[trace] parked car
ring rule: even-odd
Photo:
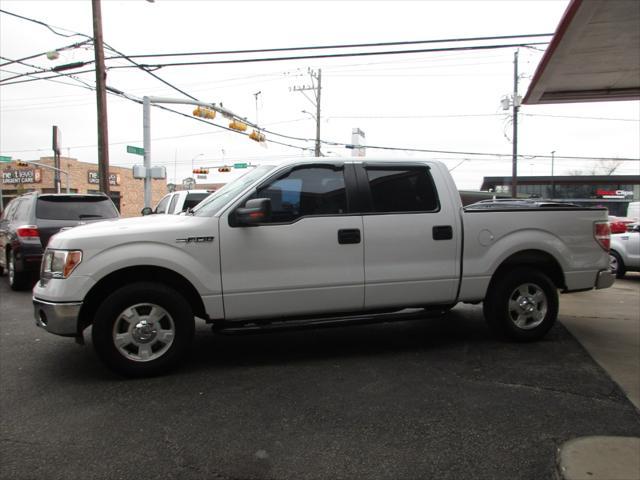
[[[633,219],[636,222],[640,222],[640,202],[636,201],[634,202],[630,202],[628,205],[626,217]]]
[[[615,279],[609,269],[609,226],[606,208],[577,208],[463,209],[459,193],[446,166],[437,161],[360,160],[332,158],[300,160],[276,166],[263,165],[221,188],[184,216],[157,215],[119,220],[111,225],[85,225],[55,235],[46,251],[41,280],[34,288],[34,314],[37,325],[52,333],[83,339],[83,331],[91,325],[93,345],[102,361],[122,375],[139,376],[161,373],[177,363],[189,350],[197,317],[211,324],[218,333],[394,320],[396,312],[410,307],[446,311],[459,302],[484,303],[484,317],[497,334],[520,342],[541,339],[555,323],[558,313],[558,293],[610,287]]]
[[[638,221],[630,218],[613,216],[609,215],[609,220],[611,232],[613,234],[619,233],[623,233],[627,232],[628,228]]]
[[[33,192],[15,198],[10,202],[0,218],[0,274],[7,270],[9,283],[12,289],[18,290],[30,287],[40,270],[40,265],[44,249],[51,237],[62,229],[101,220],[118,218],[119,214],[111,199],[103,194],[44,194]]]
[[[640,271],[640,224],[634,224],[624,233],[611,234],[610,261],[610,270],[619,278],[624,277],[627,271]]]
[[[164,196],[158,203],[155,208],[151,211],[143,209],[142,214],[173,214],[177,215],[187,211],[195,206],[212,193],[210,190],[184,190],[172,192]]]

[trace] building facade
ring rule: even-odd
[[[587,206],[603,206],[609,209],[610,215],[625,216],[629,202],[640,200],[640,175],[615,175],[589,176],[577,175],[575,176],[540,176],[518,177],[517,197],[526,198],[537,198],[569,202]],[[489,190],[501,194],[509,194],[511,187],[511,177],[485,177],[480,190]]]
[[[11,200],[17,196],[30,191],[38,191],[44,193],[56,193],[56,187],[54,177],[54,170],[50,169],[54,164],[54,157],[43,157],[23,166],[17,161],[0,164],[0,171],[1,175],[0,184],[1,191],[0,210]],[[144,181],[139,179],[134,179],[130,168],[110,166],[110,196],[123,217],[139,216],[144,204]],[[70,193],[99,193],[99,185],[98,164],[82,162],[72,158],[60,157],[60,169],[68,173],[68,177],[64,174],[60,175],[61,192],[66,193],[68,188]],[[154,206],[167,191],[166,180],[152,180],[152,206]]]

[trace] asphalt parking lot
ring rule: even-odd
[[[442,318],[364,326],[244,336],[216,336],[202,323],[188,362],[169,376],[139,380],[123,380],[101,366],[89,343],[85,348],[36,328],[32,317],[30,292],[10,292],[3,277],[0,282],[0,478],[15,479],[121,478],[234,479],[457,478],[528,479],[552,478],[557,447],[571,438],[590,435],[640,436],[640,416],[623,391],[562,324],[556,325],[543,342],[518,344],[495,340],[483,324],[480,306],[459,306]],[[636,294],[640,277],[620,281]],[[596,291],[599,305],[609,297]],[[561,318],[577,317],[563,308]],[[586,302],[593,301],[589,294],[581,294]]]

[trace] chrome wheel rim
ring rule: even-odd
[[[610,254],[609,257],[609,268],[612,273],[617,273],[619,267],[617,258],[614,255]]]
[[[10,285],[14,285],[15,276],[15,272],[14,257],[13,252],[9,252],[9,256],[7,264],[8,276],[8,278]]]
[[[113,337],[113,342],[118,352],[126,358],[138,362],[148,362],[158,359],[166,353],[173,343],[175,336],[175,322],[169,313],[162,307],[156,304],[148,303],[141,303],[126,308],[118,316],[114,324],[112,333]]]
[[[546,294],[538,285],[531,283],[527,283],[521,285],[514,290],[509,297],[508,310],[509,317],[516,327],[525,330],[529,330],[537,327],[542,323],[546,316],[548,309],[548,300]]]

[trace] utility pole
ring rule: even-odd
[[[512,169],[511,192],[511,196],[516,199],[517,195],[517,157],[518,125],[519,100],[518,95],[518,49],[514,53],[514,89],[512,105],[513,103],[513,136],[512,143],[513,147],[512,156]]]
[[[321,146],[320,137],[321,107],[321,69],[318,69],[317,73],[310,69],[308,72],[311,78],[311,85],[307,85],[300,87],[293,87],[292,91],[300,91],[316,108],[316,112],[314,116],[316,121],[316,130],[315,153],[316,158],[321,156],[320,144]],[[304,91],[313,90],[315,101],[308,97]]]
[[[100,0],[92,0],[94,44],[96,71],[97,114],[98,140],[98,162],[99,182],[100,190],[109,196],[109,162],[108,139],[107,109],[106,94],[106,73],[104,57],[101,12]]]

